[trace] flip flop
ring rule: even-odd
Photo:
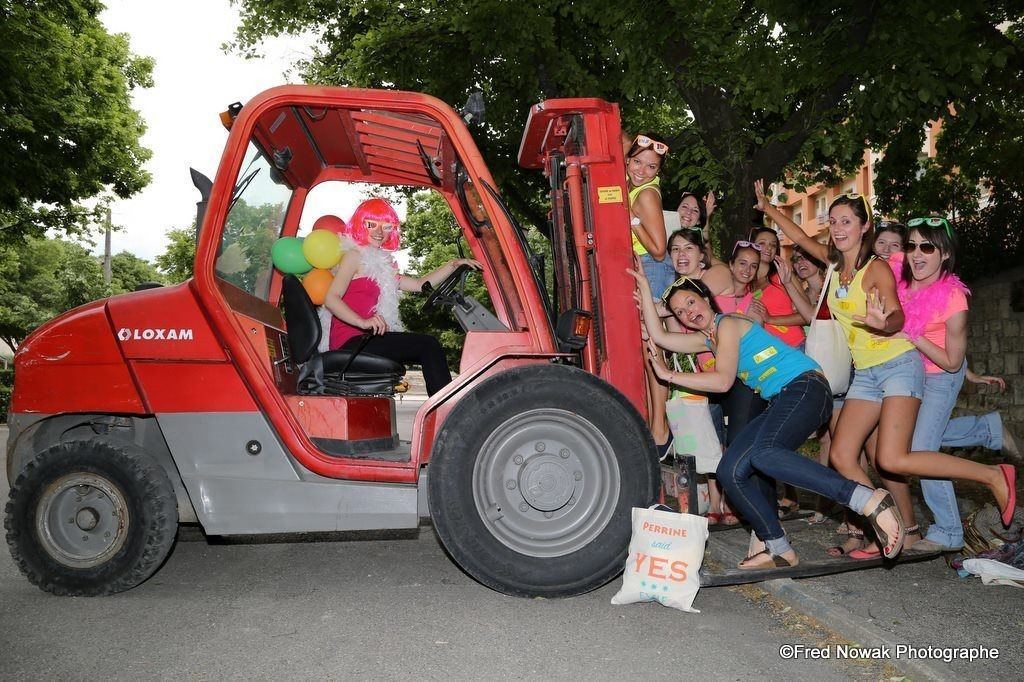
[[[1012,523],[1016,505],[1016,470],[1014,466],[1007,464],[998,464],[1008,488],[1008,495],[1006,503],[1001,510],[1001,520],[1005,528],[1009,528]]]
[[[883,489],[876,489],[875,493],[883,491],[884,495],[870,512],[866,515],[874,530],[877,538],[882,547],[882,555],[890,559],[898,555],[902,548],[906,535],[904,524],[898,508],[890,494]],[[878,521],[878,516],[887,510],[891,511],[898,525],[898,530],[895,538],[890,543],[890,536]]]
[[[881,551],[875,543],[866,548],[860,548],[850,551],[847,555],[850,559],[858,561],[870,560],[879,558],[881,555]]]
[[[794,567],[798,565],[799,560],[792,563],[780,556],[771,555],[769,551],[766,549],[754,554],[746,557],[736,566],[742,570],[762,570],[766,568],[777,567],[781,568]],[[761,556],[765,555],[771,558],[773,564],[769,565],[749,565],[743,566],[743,562],[749,561]]]
[[[800,510],[799,502],[795,501],[790,501],[787,503],[777,503],[777,509],[778,515],[781,519]]]

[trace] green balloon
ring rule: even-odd
[[[272,262],[277,269],[286,274],[303,274],[312,269],[312,265],[307,261],[302,251],[303,239],[295,237],[282,237],[275,242],[271,250]]]

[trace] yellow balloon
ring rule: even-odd
[[[305,238],[302,245],[302,252],[308,262],[315,268],[329,269],[338,264],[343,254],[340,240],[337,234],[331,231],[323,229],[312,230]]]

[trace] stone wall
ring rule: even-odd
[[[968,284],[971,290],[968,335],[968,366],[978,373],[1002,376],[1006,380],[1007,388],[1003,394],[993,387],[979,386],[966,382],[958,400],[957,413],[980,413],[996,410],[1000,411],[1005,422],[1019,434],[1024,434],[1024,308],[1024,267],[1018,267]]]

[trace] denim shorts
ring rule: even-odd
[[[884,363],[863,369],[856,369],[853,380],[846,394],[846,400],[856,399],[880,403],[886,397],[910,397],[919,399],[923,398],[924,370],[920,354],[916,349],[912,349]]]

